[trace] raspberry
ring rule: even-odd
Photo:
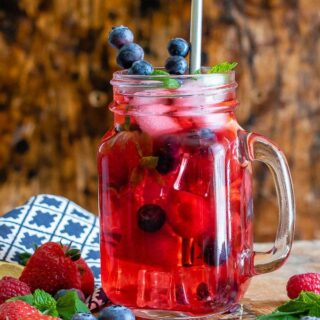
[[[3,303],[5,304],[0,305],[0,320],[16,320],[25,319],[28,317],[34,319],[39,319],[41,318],[37,318],[42,316],[38,310],[30,305],[23,301],[17,300],[18,301],[14,301]]]
[[[26,295],[31,293],[30,287],[25,283],[19,280],[12,277],[3,277],[0,281],[0,304],[4,303],[6,300],[16,296],[21,296]]]
[[[287,292],[289,299],[293,299],[298,297],[301,291],[308,291],[313,292],[317,294],[320,294],[320,273],[304,273],[306,274],[301,274],[293,276],[290,278],[287,284]]]

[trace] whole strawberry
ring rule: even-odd
[[[41,313],[35,308],[23,301],[17,300],[18,301],[14,301],[3,303],[5,304],[0,305],[0,320],[17,320],[24,319],[29,316],[30,318],[34,319],[38,319],[38,316],[41,316]]]
[[[92,294],[94,290],[94,276],[92,271],[85,261],[83,260],[85,259],[80,258],[80,259],[76,261],[76,263],[80,272],[81,284],[81,290],[84,294],[86,297]]]
[[[28,284],[32,290],[41,289],[49,293],[54,294],[61,289],[69,289],[71,288],[82,289],[82,278],[81,273],[84,267],[79,267],[80,251],[75,249],[70,249],[70,248],[54,242],[49,242],[40,246],[30,258],[20,278],[20,280]],[[87,296],[93,292],[93,277],[92,280],[92,289],[86,291]],[[89,270],[89,268],[84,261],[82,262]]]
[[[21,296],[26,295],[31,293],[30,287],[25,283],[19,280],[12,277],[3,277],[0,281],[0,304],[4,303],[6,300],[16,296]]]
[[[298,297],[301,291],[308,291],[313,292],[317,294],[320,294],[320,273],[304,273],[306,274],[301,274],[293,276],[290,278],[287,284],[287,292],[289,299],[293,299]]]

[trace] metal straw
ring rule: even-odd
[[[191,14],[190,37],[191,46],[190,63],[190,73],[194,73],[197,70],[201,68],[201,52],[202,30],[202,24],[203,4],[203,0],[192,0],[191,7]]]

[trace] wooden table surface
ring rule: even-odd
[[[313,272],[320,272],[320,241],[295,241],[291,254],[285,265],[277,271],[268,274],[256,276],[252,280],[249,288],[242,302],[244,308],[252,316],[264,314],[271,312],[278,306],[288,299],[286,292],[286,283],[290,276],[300,273]],[[260,245],[260,244],[255,247],[256,250],[262,250],[266,248],[271,248],[271,245]],[[242,319],[246,319],[245,315]]]

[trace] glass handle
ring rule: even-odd
[[[267,165],[272,174],[276,189],[279,209],[279,222],[275,241],[272,249],[266,252],[254,252],[254,260],[253,273],[254,275],[266,273],[276,270],[284,263],[290,252],[294,235],[295,208],[295,204],[292,180],[286,159],[283,153],[272,143],[264,137],[253,133],[246,134],[246,141],[245,145],[247,153],[247,159],[250,161],[260,161]]]

